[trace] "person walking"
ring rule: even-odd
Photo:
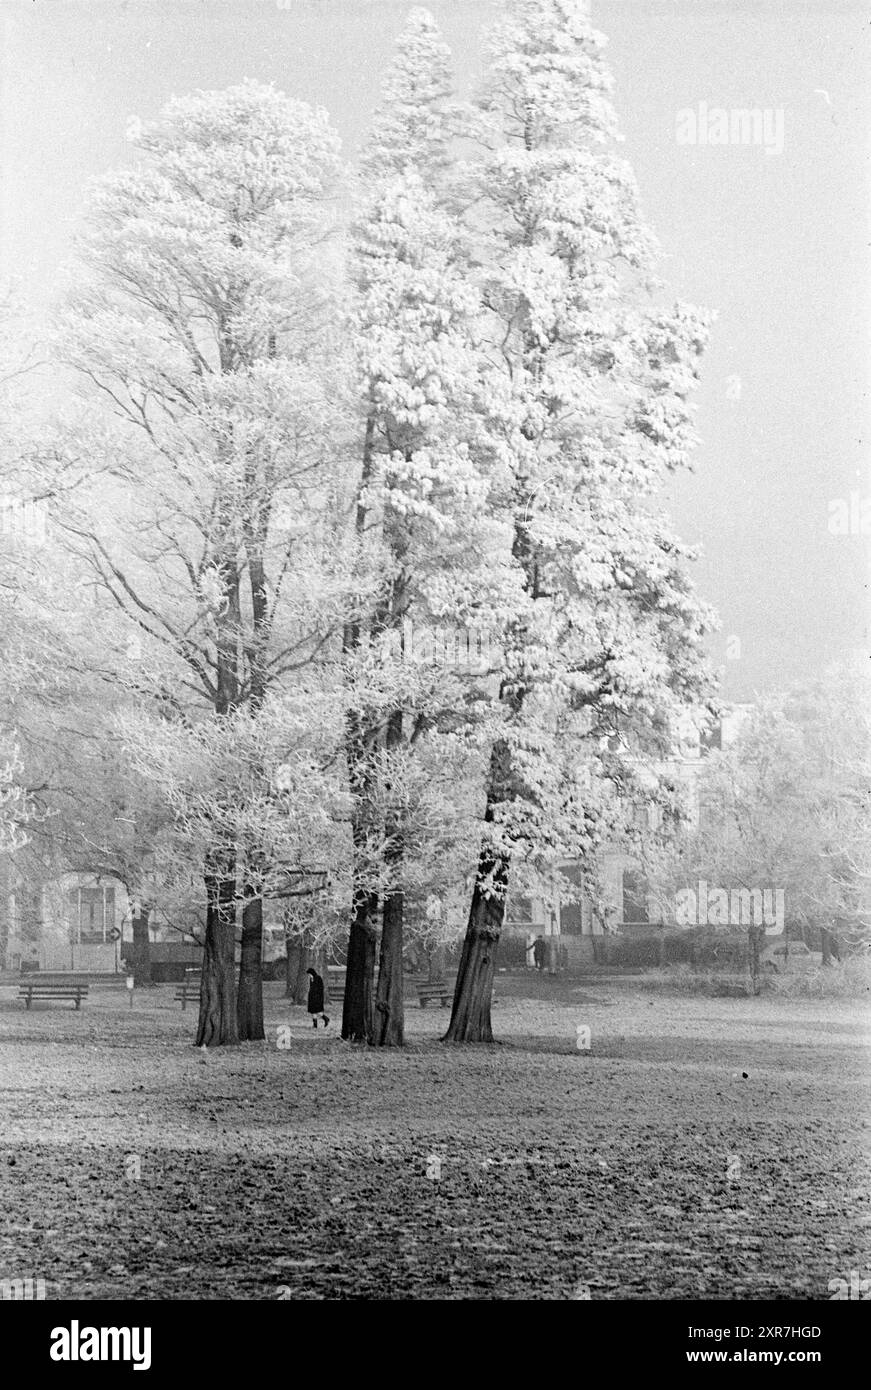
[[[319,1016],[323,1017],[324,1027],[328,1026],[330,1020],[324,1011],[324,981],[314,968],[309,967],[307,973],[310,977],[307,1006],[307,1010],[313,1018],[313,1028],[317,1030]]]
[[[533,944],[533,956],[535,967],[540,973],[544,971],[547,955],[547,943],[542,935],[538,935]]]

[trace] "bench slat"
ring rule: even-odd
[[[39,994],[48,997],[69,994],[76,994],[84,996],[88,993],[88,986],[44,986],[34,987],[21,985],[19,989],[19,994]]]

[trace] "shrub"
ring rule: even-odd
[[[871,956],[864,953],[847,957],[840,962],[834,961],[826,967],[819,966],[800,972],[786,972],[773,975],[767,982],[770,991],[783,998],[866,998],[871,990]]]

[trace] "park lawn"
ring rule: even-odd
[[[0,1278],[43,1278],[50,1298],[198,1299],[355,1298],[827,1299],[829,1280],[868,1273],[867,1066],[860,1005],[831,1001],[670,997],[644,990],[643,980],[574,981],[502,980],[493,1021],[501,1042],[491,1047],[444,1047],[438,1040],[448,1013],[408,1005],[406,1050],[378,1052],[341,1043],[336,1015],[328,1031],[315,1034],[304,1011],[286,1003],[279,984],[266,985],[267,1042],[202,1053],[190,1046],[196,1013],[181,1013],[170,986],[139,992],[130,1010],[120,988],[95,987],[80,1014],[59,1004],[25,1011],[9,988],[0,991]],[[591,1028],[591,1050],[578,1050],[577,1025]],[[290,1023],[291,1047],[278,1048],[279,1027]]]

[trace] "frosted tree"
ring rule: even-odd
[[[81,374],[84,405],[67,428],[63,449],[89,458],[94,485],[64,522],[65,535],[128,620],[130,639],[142,643],[141,692],[166,719],[227,719],[244,706],[255,715],[269,690],[315,659],[340,627],[344,555],[339,521],[344,474],[341,354],[334,336],[330,285],[329,202],[337,168],[338,144],[323,113],[252,82],[220,92],[201,92],[169,103],[160,120],[137,131],[143,163],[97,183],[80,252],[91,273],[71,293],[58,339],[58,353]],[[259,1007],[260,900],[240,878],[240,852],[247,872],[256,867],[256,844],[241,845],[225,833],[226,810],[217,807],[214,835],[204,849],[205,953],[197,1043],[210,1046],[262,1034]],[[237,1013],[234,962],[237,909],[245,903],[241,1007]]]
[[[755,706],[732,745],[709,755],[700,779],[698,822],[682,828],[663,846],[654,867],[653,879],[667,915],[674,920],[678,892],[689,889],[695,895],[700,879],[729,893],[782,892],[786,932],[820,931],[826,962],[838,938],[847,950],[868,941],[871,930],[871,683],[861,664],[830,667],[818,680],[766,697]]]
[[[356,877],[342,1036],[394,1046],[402,1042],[403,882],[409,801],[399,794],[411,773],[403,766],[415,741],[439,728],[439,710],[456,710],[463,700],[462,681],[436,662],[414,663],[401,635],[409,626],[474,623],[499,585],[500,535],[487,510],[488,481],[473,447],[478,418],[477,294],[467,277],[459,224],[450,209],[445,179],[456,121],[451,107],[449,54],[429,13],[416,9],[400,39],[361,166],[360,211],[352,233],[357,291],[356,328],[365,428],[356,529],[381,553],[382,584],[375,606],[345,627],[349,692],[347,754],[354,801],[354,853],[363,863],[367,844],[383,837],[385,855],[381,944],[377,996],[372,997],[378,899]]]
[[[70,476],[46,469],[39,453],[40,427],[28,387],[43,364],[36,344],[30,341],[33,329],[12,286],[0,289],[0,627],[3,645],[3,679],[0,695],[0,867],[4,874],[12,873],[13,853],[18,866],[28,858],[21,853],[44,820],[43,777],[37,747],[46,730],[46,708],[57,702],[69,683],[65,675],[74,652],[52,618],[64,585],[49,562],[51,533],[50,510],[54,498],[74,483]]]
[[[484,397],[499,468],[490,492],[494,512],[509,524],[516,599],[504,635],[499,728],[492,743],[486,793],[485,826],[447,1040],[489,1042],[492,981],[512,864],[530,856],[555,865],[560,858],[584,858],[597,843],[597,785],[636,778],[639,759],[653,766],[682,710],[705,698],[702,649],[706,618],[684,574],[688,553],[653,508],[652,495],[669,473],[685,463],[694,439],[688,402],[706,335],[706,317],[685,306],[661,308],[651,282],[653,243],[641,219],[632,171],[613,152],[617,131],[601,37],[590,25],[581,0],[513,0],[491,37],[489,65],[471,124],[477,148],[468,166],[466,223],[473,242],[469,264],[486,308]],[[592,789],[584,792],[579,772],[592,753],[597,755]]]

